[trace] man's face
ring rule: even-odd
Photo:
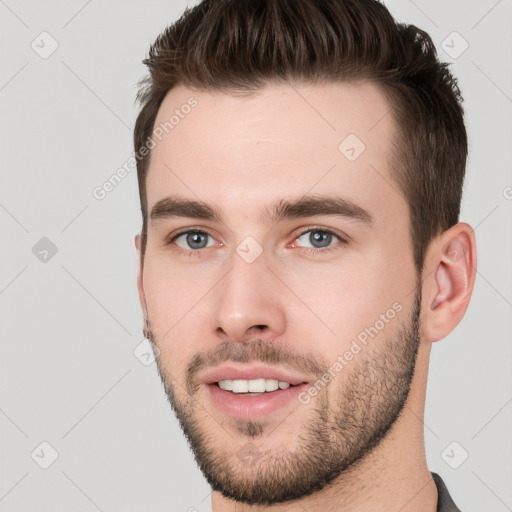
[[[169,120],[176,110],[187,112],[153,149],[147,180],[148,224],[148,238],[139,292],[150,323],[150,337],[158,351],[158,368],[167,393],[202,470],[213,489],[233,499],[249,503],[270,503],[299,498],[323,487],[375,447],[396,420],[408,395],[418,346],[420,300],[409,235],[409,209],[390,173],[390,143],[395,129],[387,102],[374,84],[358,84],[271,86],[246,99],[223,93],[196,92],[179,85],[165,97],[154,127]],[[179,216],[168,198],[208,203],[218,212],[220,219],[196,215],[198,209],[184,208]],[[320,207],[333,207],[320,213],[312,199],[326,196],[334,201],[320,201]],[[193,97],[198,103],[193,109],[180,109]],[[302,205],[284,207],[302,199]]]

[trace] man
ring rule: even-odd
[[[204,0],[158,36],[146,60],[151,75],[142,82],[138,98],[142,105],[134,133],[143,221],[142,233],[135,238],[140,257],[138,288],[145,321],[144,335],[152,342],[162,382],[199,466],[212,488],[212,510],[360,511],[443,512],[458,510],[439,475],[430,473],[426,463],[422,425],[431,344],[447,336],[462,319],[470,300],[476,273],[475,237],[471,226],[458,221],[467,152],[467,138],[459,89],[446,64],[439,63],[431,38],[416,27],[397,24],[384,6],[373,0]]]

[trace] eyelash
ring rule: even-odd
[[[314,232],[316,231],[332,235],[339,239],[340,243],[331,247],[323,248],[311,248],[307,247],[301,248],[308,254],[314,254],[330,252],[339,248],[338,245],[344,245],[348,244],[347,239],[331,230],[317,226],[309,227],[296,236],[294,239],[295,240],[307,233],[311,231]],[[213,236],[206,231],[194,228],[188,228],[181,231],[176,234],[166,242],[166,245],[171,245],[176,239],[185,234],[192,233],[196,233],[205,234],[209,236]],[[187,256],[200,256],[205,248],[194,250],[186,250],[178,247],[177,252]]]

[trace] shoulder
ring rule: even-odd
[[[437,473],[431,472],[433,478],[437,488],[438,494],[438,502],[436,512],[461,512],[459,508],[455,504],[449,493],[447,488],[444,482],[441,477]]]

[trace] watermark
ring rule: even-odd
[[[31,458],[43,469],[47,469],[59,458],[59,454],[55,448],[47,441],[42,441],[31,453]]]
[[[156,138],[160,143],[164,135],[169,133],[198,105],[198,101],[194,97],[190,97],[181,107],[174,110],[174,114],[170,116],[168,120],[160,124],[153,130],[152,135],[147,138],[145,143],[136,153],[132,152],[131,156],[101,185],[96,187],[91,191],[94,198],[100,201],[104,199],[111,192],[130,174],[136,169],[137,162],[148,156],[150,152],[157,144]]]
[[[467,41],[461,34],[456,31],[453,31],[442,41],[441,46],[446,53],[453,59],[457,59],[468,49],[469,45]]]
[[[59,45],[58,41],[50,34],[46,31],[42,31],[31,43],[31,48],[43,59],[47,59],[58,49]]]
[[[47,237],[42,237],[32,248],[32,253],[43,263],[47,263],[57,254],[58,250],[57,246]]]
[[[264,454],[260,452],[256,445],[248,441],[237,453],[237,457],[241,462],[249,467],[253,467],[260,461]]]
[[[135,348],[133,351],[133,355],[145,366],[149,366],[153,364],[160,353],[159,348],[155,345],[152,344],[150,340],[144,338]]]
[[[262,253],[263,249],[259,243],[251,236],[248,236],[237,246],[236,251],[239,255],[247,263],[251,263],[257,259]]]
[[[467,451],[460,443],[456,441],[452,441],[441,453],[441,458],[453,469],[457,469],[468,459],[469,455]]]
[[[366,147],[363,141],[358,137],[355,134],[351,133],[339,144],[338,149],[350,162],[354,161],[365,151]]]
[[[298,395],[298,399],[301,404],[306,405],[311,401],[311,398],[317,396],[342,369],[368,344],[368,341],[378,335],[390,321],[394,319],[398,313],[402,311],[403,307],[401,303],[397,301],[384,313],[381,313],[373,325],[364,329],[351,341],[351,345],[342,355],[338,355],[336,360],[332,366],[313,384],[307,390],[302,392]]]

